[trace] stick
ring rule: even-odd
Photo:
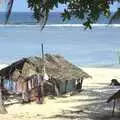
[[[116,103],[116,100],[114,99],[113,107],[112,116],[114,116],[115,107]]]

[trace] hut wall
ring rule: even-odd
[[[75,88],[75,80],[71,80],[69,81],[68,82],[66,92],[69,92],[74,90]]]
[[[69,81],[65,80],[61,82],[59,86],[60,88],[60,92],[61,94],[73,91],[75,89],[75,85],[76,81],[74,80],[67,80]]]

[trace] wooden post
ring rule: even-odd
[[[37,99],[37,103],[39,104],[43,104],[44,100],[44,83],[43,78],[41,79],[38,73],[37,78],[38,82],[37,91],[38,94]]]
[[[45,66],[44,61],[45,63],[44,58],[44,51],[43,44],[41,44],[42,54],[42,67],[43,65],[42,70],[42,79],[40,83],[40,88],[41,94],[40,98],[41,97],[40,101],[41,105],[44,101],[44,78]]]
[[[38,73],[38,82],[39,80],[38,85],[38,98],[37,103],[43,104],[44,100],[44,82],[43,78],[44,80],[43,76],[45,71],[44,56],[43,44],[41,44],[42,52],[42,79],[40,81],[40,77]]]
[[[43,63],[43,68],[45,67],[44,64],[44,51],[43,44],[41,44],[42,54],[42,63],[43,61],[42,65]],[[43,69],[43,70],[44,70],[45,69]]]
[[[113,107],[112,116],[114,116],[115,107],[116,103],[116,100],[114,99]]]
[[[54,84],[54,88],[55,90],[56,96],[59,96],[60,95],[58,87],[57,88],[56,84]]]
[[[4,106],[4,104],[2,98],[2,87],[1,82],[2,84],[1,80],[1,76],[0,78],[0,114],[6,114],[7,112]]]
[[[81,79],[81,88],[82,90],[83,80],[83,76]]]
[[[44,100],[44,81],[42,79],[40,86],[40,93],[41,91],[40,98],[40,104],[43,104]]]

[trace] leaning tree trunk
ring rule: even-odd
[[[6,108],[5,110],[4,104],[2,98],[2,89],[1,80],[1,76],[0,79],[0,114],[4,114],[7,113]]]

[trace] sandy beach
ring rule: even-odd
[[[111,81],[111,79],[116,78],[120,83],[120,69],[116,68],[82,68],[83,70],[92,76],[92,80],[91,78],[84,80],[83,87],[83,91],[77,94],[70,96],[70,94],[61,97],[55,98],[46,97],[45,99],[45,103],[41,105],[36,104],[35,102],[28,104],[23,105],[21,104],[17,104],[11,105],[6,107],[8,114],[2,115],[0,115],[0,120],[119,120],[120,118],[120,106],[119,101],[118,105],[115,110],[115,116],[111,118],[112,112],[112,103],[106,103],[107,99],[115,92],[119,89],[120,89],[120,87],[110,87],[109,85]]]

